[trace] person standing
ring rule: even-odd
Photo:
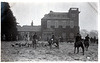
[[[33,48],[37,49],[36,48],[36,44],[37,40],[36,42],[37,38],[37,35],[35,31],[35,35],[34,33],[32,43],[33,44]]]

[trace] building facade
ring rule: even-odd
[[[28,41],[32,40],[32,37],[35,33],[35,31],[38,37],[39,40],[41,36],[41,26],[33,26],[31,23],[31,26],[25,25],[21,27],[22,26],[17,26],[18,34],[18,35],[17,39],[20,40],[28,40]]]
[[[50,38],[52,33],[55,33],[53,34],[57,37],[61,37],[65,40],[63,41],[66,41],[74,39],[74,37],[75,37],[78,32],[79,34],[79,13],[80,13],[78,9],[79,8],[70,8],[68,12],[55,12],[51,11],[47,14],[45,14],[43,18],[41,20],[41,36],[43,40],[47,40],[47,38]]]

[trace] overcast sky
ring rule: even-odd
[[[97,4],[93,2],[91,3],[85,2],[81,2],[75,3],[75,2],[73,3],[69,2],[71,3],[65,2],[56,2],[52,3],[54,2],[50,3],[33,3],[35,2],[31,3],[27,3],[23,2],[23,3],[21,2],[17,3],[19,2],[15,3],[9,2],[11,7],[11,11],[12,10],[14,15],[16,19],[19,24],[19,25],[23,26],[24,25],[30,25],[32,21],[32,19],[34,24],[32,25],[41,25],[41,17],[42,19],[44,15],[49,13],[50,11],[51,10],[55,12],[68,12],[68,11],[71,7],[75,7],[79,8],[80,13],[79,16],[79,23],[80,29],[85,29],[89,31],[92,30],[97,30],[98,25],[97,27],[98,22],[97,17],[98,12],[97,11]]]

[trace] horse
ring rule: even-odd
[[[84,40],[84,46],[86,49],[86,51],[88,51],[89,43],[89,41]]]
[[[55,37],[55,39],[51,38],[48,40],[48,42],[51,50],[53,44],[54,46],[55,44],[55,48],[56,46],[59,50],[59,39],[58,41]]]
[[[82,41],[78,41],[76,42],[75,40],[74,47],[74,54],[76,51],[76,47],[77,49],[77,55],[79,52],[79,47],[83,48],[82,49],[83,56],[84,54],[84,47]]]

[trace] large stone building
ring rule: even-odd
[[[79,34],[79,13],[80,13],[78,9],[79,8],[70,8],[68,12],[56,12],[50,11],[50,13],[44,15],[44,16],[41,20],[41,35],[43,40],[47,40],[47,38],[50,38],[52,33],[54,33],[56,37],[63,37],[64,40],[70,40],[74,39],[74,35],[75,37],[78,32]]]
[[[34,35],[35,31],[39,39],[41,36],[41,26],[33,26],[33,22],[32,21],[31,25],[25,25],[21,27],[22,26],[17,26],[18,34],[18,38],[16,39],[21,40],[27,40],[25,39],[29,40],[32,40],[32,36]]]

